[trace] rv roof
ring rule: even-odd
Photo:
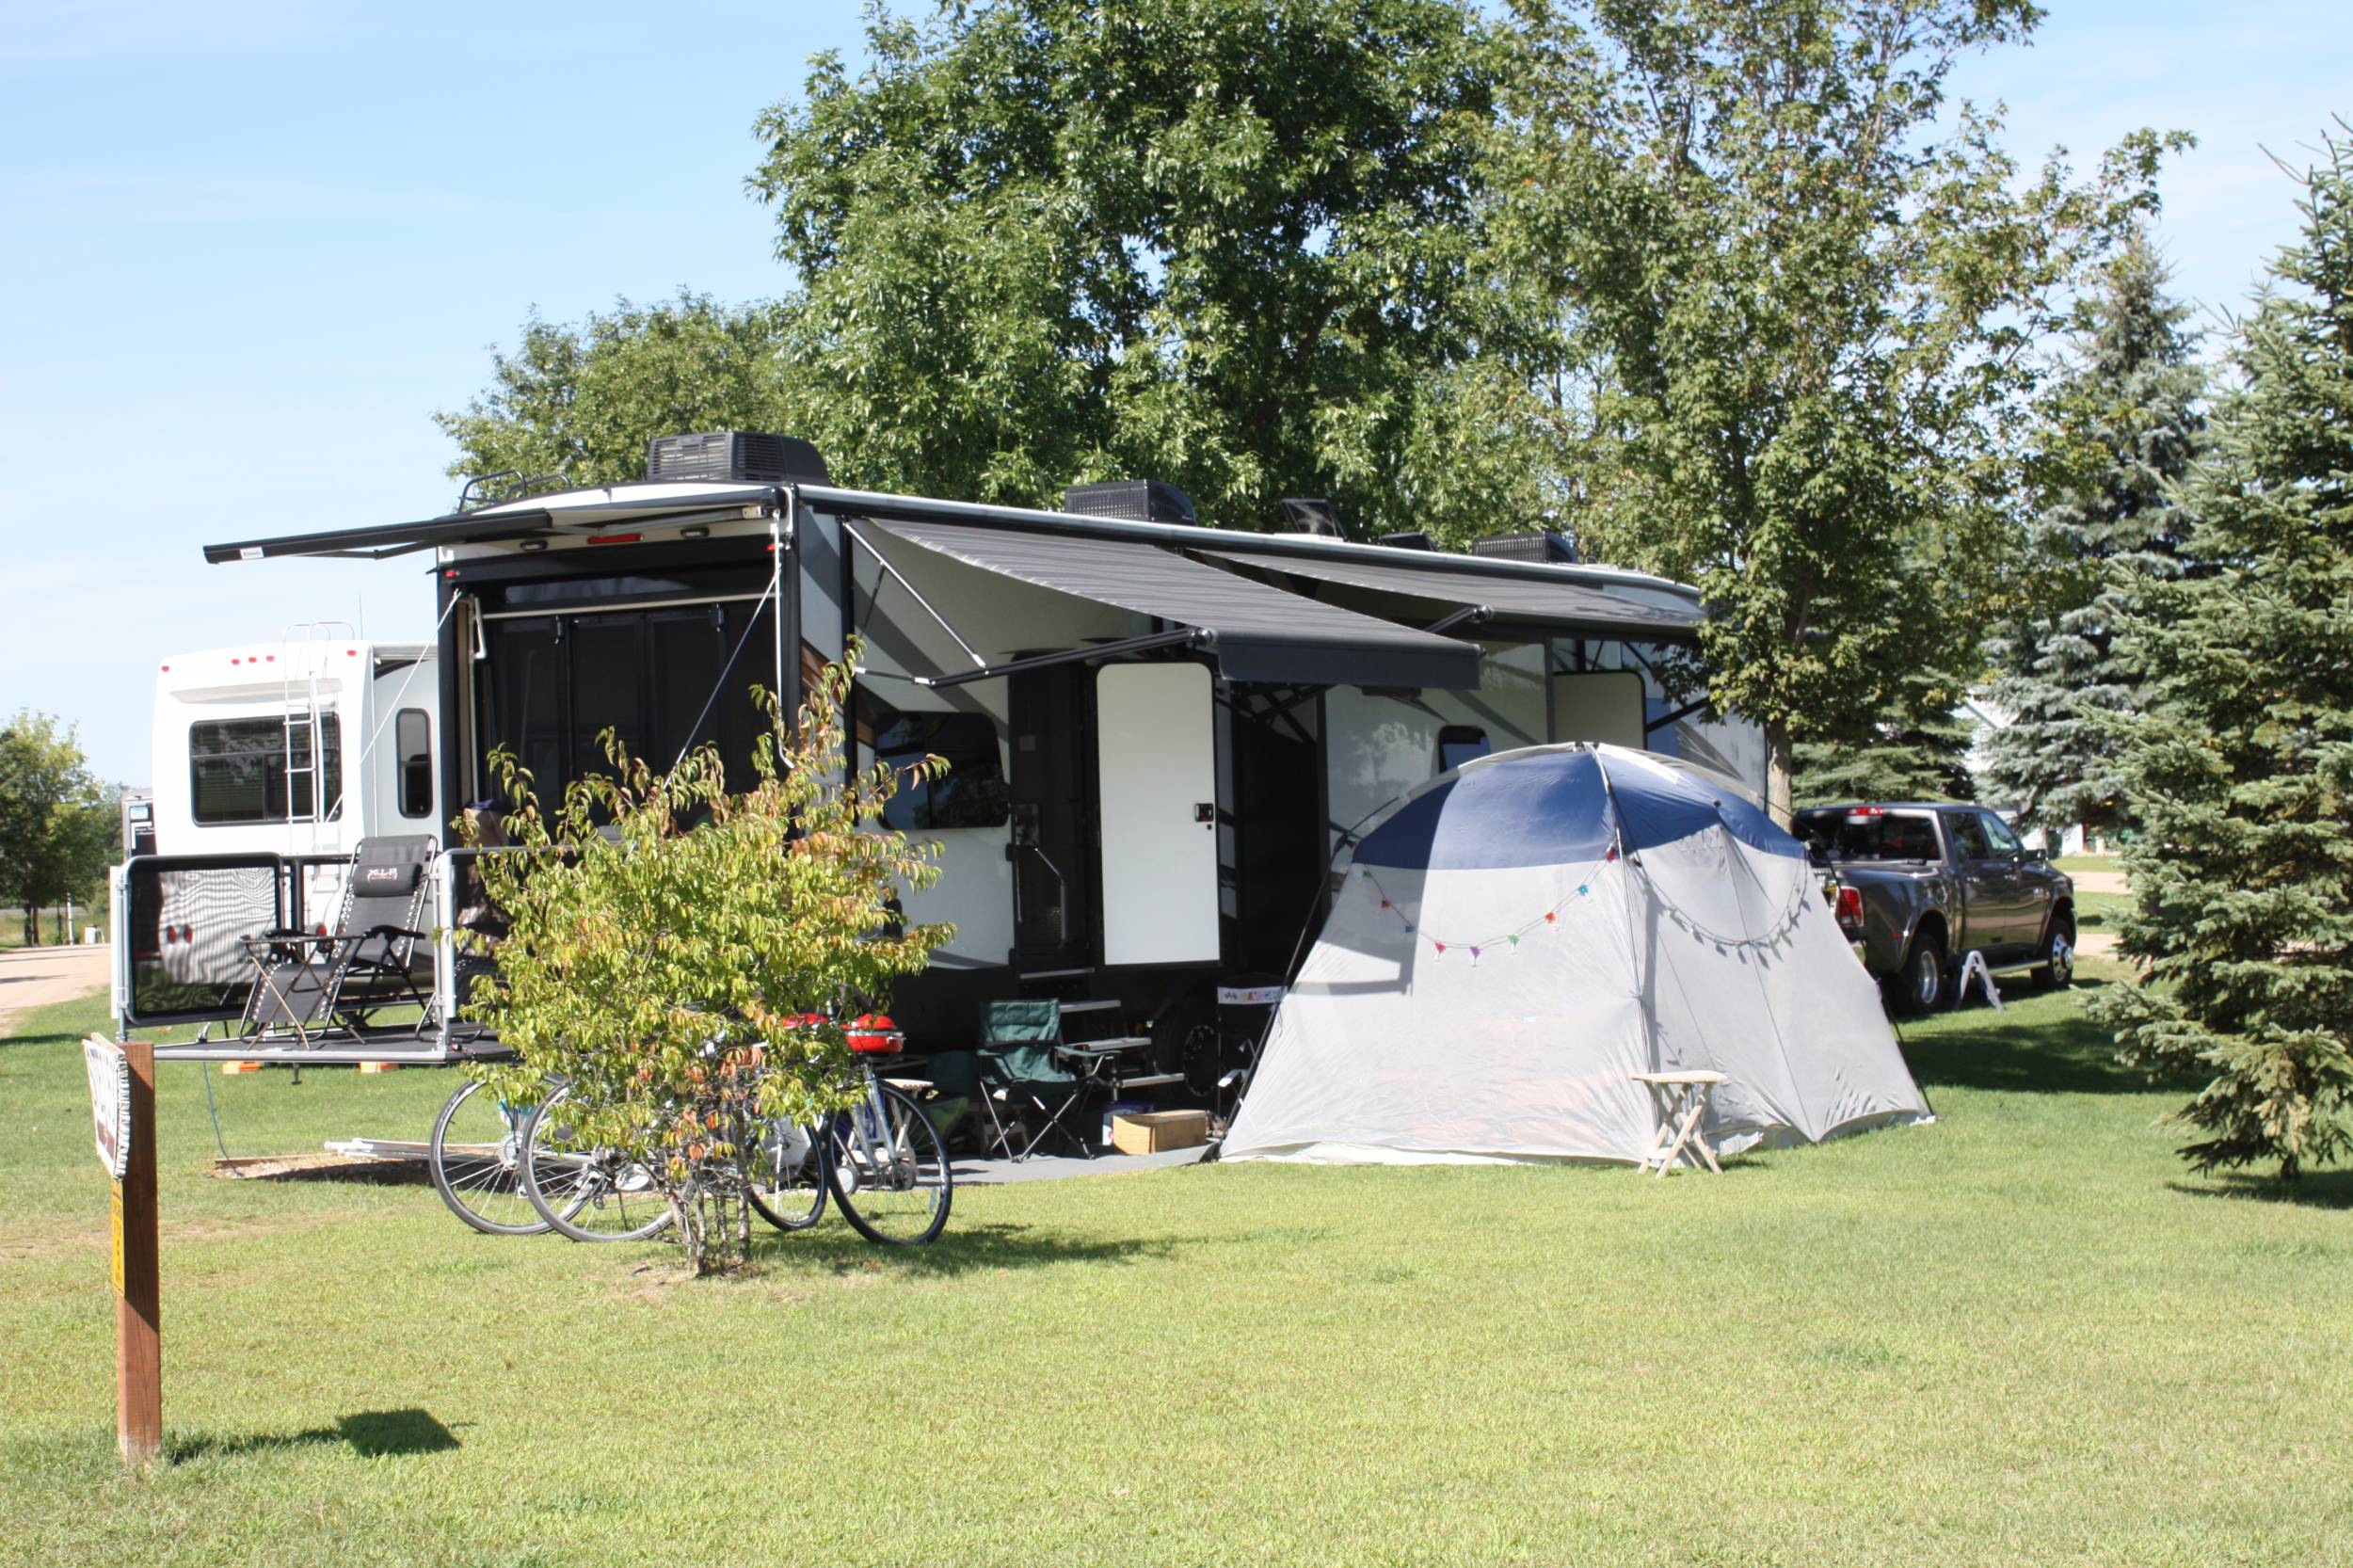
[[[781,512],[790,499],[819,512],[1064,532],[1082,536],[1142,538],[1177,548],[1214,550],[1241,545],[1267,553],[1407,565],[1422,570],[1670,592],[1697,603],[1697,589],[1667,579],[1608,566],[1526,562],[1354,542],[1320,536],[1276,534],[1097,518],[1048,510],[940,500],[820,486],[783,487],[742,482],[637,482],[549,493],[412,522],[345,529],[205,546],[205,557],[214,563],[312,554],[380,558],[438,547],[553,538],[634,522],[674,524],[751,520]]]

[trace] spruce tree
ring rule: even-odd
[[[2120,643],[2145,682],[2149,713],[2129,723],[2120,770],[2139,823],[2124,856],[2137,903],[2122,922],[2121,949],[2143,971],[2104,1006],[2127,1059],[2161,1074],[2194,1072],[2209,1080],[2179,1116],[2202,1133],[2183,1153],[2200,1171],[2277,1160],[2283,1178],[2353,1150],[2353,137],[2331,136],[2301,175],[2302,237],[2273,263],[2272,277],[2233,335],[2232,388],[2217,402],[2210,452],[2194,468],[2180,495],[2195,570],[2146,585],[2120,629]]]
[[[1801,739],[1795,747],[1797,775],[1794,796],[1799,807],[1911,800],[1975,800],[1977,790],[1967,763],[1974,728],[1961,706],[1970,681],[1948,672],[1930,669],[1901,676],[1890,698],[1873,713],[1864,741]]]
[[[1992,705],[2015,716],[1987,744],[1988,779],[2022,822],[2043,826],[2054,840],[2070,824],[2111,830],[2131,817],[2117,760],[2122,742],[2115,720],[2138,707],[2137,684],[2116,646],[2115,628],[2147,579],[2170,577],[2178,568],[2180,519],[2169,492],[2186,475],[2203,437],[2204,370],[2192,359],[2197,335],[2185,328],[2190,307],[2165,295],[2169,270],[2144,231],[2137,231],[2108,265],[2077,319],[2074,360],[2051,395],[2036,466],[2041,508],[2031,529],[2025,613],[1996,632],[1986,649],[1999,675],[1989,694]]]

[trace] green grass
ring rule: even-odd
[[[2116,893],[2079,891],[2073,894],[2079,930],[2103,930],[2112,932],[2117,929],[2120,915],[2134,904],[2134,896],[2128,893]]]
[[[2112,856],[2056,856],[2051,863],[2059,869],[2070,872],[2121,872],[2123,868],[2122,858]]]
[[[223,1181],[203,1174],[212,1141],[199,1069],[163,1069],[167,1464],[126,1478],[113,1461],[104,1183],[93,1159],[76,1035],[100,1021],[92,1003],[36,1015],[0,1050],[10,1220],[0,1240],[0,1558],[24,1563],[478,1564],[762,1561],[862,1563],[2342,1563],[2353,1561],[2352,1176],[2323,1174],[2284,1202],[2246,1184],[2188,1179],[2157,1116],[2183,1098],[2125,1076],[2070,997],[2032,997],[1906,1030],[1939,1122],[1733,1162],[1724,1178],[1643,1179],[1623,1168],[1293,1169],[1239,1164],[960,1193],[943,1243],[904,1256],[865,1248],[840,1224],[762,1243],[756,1273],[726,1283],[680,1283],[664,1250],[488,1239],[459,1228],[426,1188]],[[219,1080],[220,1121],[232,1154],[294,1152],[351,1133],[421,1137],[451,1077],[414,1070],[377,1080],[318,1070]]]

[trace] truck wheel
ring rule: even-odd
[[[2073,920],[2063,916],[2054,917],[2044,940],[2041,960],[2031,971],[2033,979],[2048,988],[2063,989],[2072,984],[2075,959],[2075,933]]]
[[[1931,933],[1917,936],[1894,978],[1894,990],[1897,1012],[1907,1016],[1919,1016],[1933,1012],[1944,999],[1945,984],[1945,953],[1941,940]]]

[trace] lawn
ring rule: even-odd
[[[2185,1174],[2157,1116],[2182,1099],[2122,1074],[2071,998],[2043,995],[1907,1029],[1938,1123],[1735,1161],[1724,1177],[1646,1180],[1622,1168],[1350,1170],[1220,1166],[959,1193],[947,1239],[916,1254],[878,1254],[840,1224],[765,1243],[750,1278],[681,1284],[663,1249],[489,1239],[460,1228],[425,1187],[222,1181],[204,1173],[213,1141],[199,1068],[163,1069],[167,1464],[128,1479],[114,1462],[104,1202],[74,1036],[100,1022],[95,1003],[34,1015],[0,1050],[1,1165],[18,1214],[0,1242],[0,1557],[16,1563],[478,1564],[769,1561],[827,1563],[2353,1563],[2352,1175],[2310,1177],[2292,1202]],[[422,1135],[449,1077],[316,1071],[217,1080],[220,1124],[232,1154],[292,1152],[341,1134]]]

